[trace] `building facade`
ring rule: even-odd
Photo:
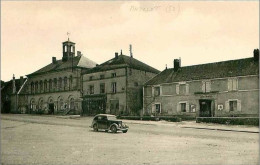
[[[159,71],[137,60],[131,56],[130,57],[122,54],[122,51],[121,54],[115,53],[115,57],[105,62],[104,63],[82,73],[83,83],[83,115],[92,115],[100,113],[107,113],[119,115],[124,115],[137,114],[139,115],[142,110],[142,103],[143,93],[142,88],[145,82],[155,76]]]
[[[27,98],[26,102],[28,106],[26,113],[42,113],[55,114],[59,113],[64,114],[73,112],[75,114],[80,114],[81,112],[82,95],[81,86],[82,86],[81,79],[81,75],[82,71],[87,70],[96,66],[96,63],[90,60],[85,57],[78,51],[76,56],[75,53],[75,43],[68,40],[62,43],[63,56],[61,60],[56,60],[56,56],[52,58],[52,62],[44,67],[33,73],[27,75],[27,79],[26,86],[22,89],[22,93],[26,94]]]
[[[250,58],[213,63],[198,65],[181,67],[181,59],[174,59],[174,68],[166,69],[145,84],[144,88],[143,115],[174,115],[179,116],[202,117],[245,116],[259,116],[259,49],[254,49],[254,57]]]

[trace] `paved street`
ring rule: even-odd
[[[124,120],[129,125],[130,129],[126,134],[120,133],[115,134],[102,132],[94,132],[89,128],[92,118],[88,117],[75,118],[51,116],[13,115],[5,115],[1,114],[1,160],[2,164],[100,164],[196,164],[259,164],[259,140],[258,127],[213,125],[190,122],[187,123],[151,122],[134,121]],[[222,130],[211,129],[219,127]]]

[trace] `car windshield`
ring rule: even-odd
[[[116,117],[117,116],[107,116],[108,120],[117,120]]]

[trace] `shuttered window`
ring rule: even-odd
[[[204,93],[212,91],[211,90],[211,81],[202,81],[202,90]]]
[[[228,81],[228,90],[231,91],[239,89],[238,88],[238,79],[236,78],[229,78]]]
[[[234,111],[241,111],[241,100],[237,100],[233,99],[235,100],[229,100],[225,102],[225,109],[227,112]]]

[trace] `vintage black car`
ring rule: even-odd
[[[121,120],[117,120],[115,115],[105,114],[99,114],[95,116],[90,127],[93,128],[94,131],[103,130],[107,131],[105,132],[111,131],[112,133],[116,133],[118,131],[123,131],[121,132],[125,133],[127,132],[129,127],[125,124],[123,124]]]

